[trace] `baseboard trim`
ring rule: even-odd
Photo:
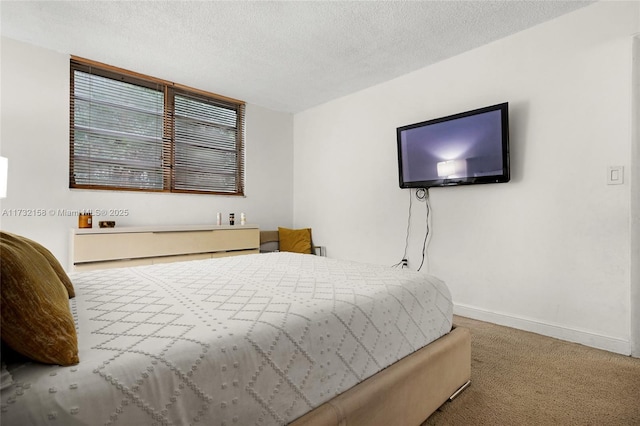
[[[454,304],[454,314],[469,318],[493,323],[523,330],[576,343],[625,355],[631,355],[631,342],[620,339],[585,331],[554,324],[545,323],[540,321],[508,314],[493,312],[462,304]]]

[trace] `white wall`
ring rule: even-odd
[[[631,316],[630,320],[631,330],[632,355],[640,358],[640,260],[640,214],[640,118],[640,72],[640,34],[634,38],[633,62],[633,87],[632,116],[635,117],[632,124],[633,138],[631,150],[632,165],[630,178],[631,192],[631,243],[630,258],[632,259],[631,266]]]
[[[506,184],[431,189],[432,237],[428,252],[429,271],[445,280],[452,291],[457,313],[630,354],[630,246],[630,180],[619,186],[606,186],[606,170],[609,165],[623,165],[628,174],[638,155],[631,162],[632,118],[632,35],[639,31],[639,2],[603,2],[594,5],[427,68],[295,115],[294,120],[294,225],[314,227],[314,241],[327,246],[328,256],[392,265],[401,260],[404,249],[409,198],[408,191],[398,188],[395,129],[399,126],[506,101],[510,102],[512,181]],[[409,267],[417,268],[420,263],[422,241],[424,237],[425,205],[414,201],[409,256]]]
[[[0,227],[4,230],[21,234],[39,241],[50,249],[66,267],[68,260],[69,229],[77,226],[77,217],[65,217],[48,214],[44,217],[18,217],[11,214],[13,209],[70,209],[128,209],[130,215],[116,218],[117,226],[171,224],[214,224],[216,213],[245,212],[249,223],[259,224],[263,229],[273,229],[278,226],[292,226],[292,164],[293,118],[291,114],[276,112],[253,105],[246,105],[246,197],[75,190],[68,189],[69,121],[69,55],[39,48],[2,37],[1,68],[1,127],[0,154],[9,159],[8,197],[0,202]],[[164,71],[160,69],[153,76],[164,78]],[[189,81],[180,81],[181,84],[189,85]]]

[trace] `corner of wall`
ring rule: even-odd
[[[631,213],[630,222],[631,235],[630,240],[630,259],[632,259],[630,267],[630,329],[631,355],[640,359],[640,263],[637,259],[640,259],[640,198],[633,195],[640,193],[640,122],[638,118],[640,114],[640,33],[636,33],[633,39],[632,48],[632,127],[630,185],[631,202],[630,209]],[[638,11],[640,23],[640,6]]]

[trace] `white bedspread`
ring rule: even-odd
[[[271,425],[287,423],[450,331],[452,324],[451,293],[441,281],[423,273],[298,254],[274,253],[71,274],[78,295],[71,302],[78,329],[80,363],[72,368],[31,363],[8,366],[14,382],[1,392],[1,425],[229,425]]]

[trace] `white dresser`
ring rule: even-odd
[[[259,253],[260,239],[260,232],[258,225],[207,225],[181,226],[163,226],[75,229],[71,229],[70,256],[71,262],[69,270],[76,271],[141,265],[247,254]]]

